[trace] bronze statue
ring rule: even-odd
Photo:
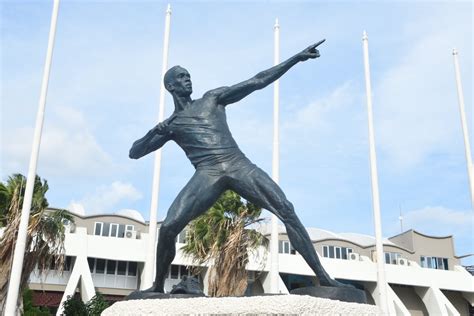
[[[175,110],[169,118],[155,126],[145,136],[134,143],[130,151],[130,158],[137,159],[160,148],[168,141],[173,140],[183,149],[196,170],[192,178],[182,190],[172,204],[164,221],[160,228],[156,258],[156,277],[153,287],[148,291],[164,293],[164,280],[175,254],[175,238],[191,220],[207,211],[225,190],[232,190],[248,200],[275,214],[285,225],[291,244],[301,254],[317,276],[322,286],[345,286],[343,284],[330,278],[322,266],[306,230],[296,215],[292,204],[288,201],[280,187],[262,170],[250,161],[241,151],[232,136],[226,120],[226,106],[239,101],[251,93],[267,86],[279,78],[291,68],[299,62],[320,57],[317,47],[326,40],[321,40],[280,64],[259,73],[252,78],[229,87],[222,87],[208,91],[199,99],[191,100],[192,86],[190,75],[187,70],[179,66],[175,66],[168,70],[164,77],[164,85],[174,98]]]

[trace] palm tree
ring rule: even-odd
[[[48,203],[45,195],[49,187],[46,180],[42,181],[40,177],[36,176],[27,235],[22,274],[20,285],[20,294],[26,287],[28,279],[36,265],[42,274],[49,270],[52,265],[57,270],[62,271],[64,264],[64,243],[65,233],[64,220],[74,221],[72,216],[64,210],[47,211]],[[19,226],[26,182],[26,178],[20,174],[14,174],[4,183],[0,183],[0,220],[3,231],[0,241],[1,246],[0,253],[0,310],[4,310],[8,285],[8,278],[10,274],[17,232]],[[19,303],[23,299],[19,297]]]
[[[232,191],[225,191],[218,200],[206,213],[192,221],[189,226],[186,241],[186,245],[182,247],[184,253],[192,258],[199,266],[213,260],[214,264],[210,268],[209,286],[208,295],[213,296],[238,296],[243,295],[247,287],[247,275],[246,266],[249,260],[249,251],[254,251],[260,246],[266,246],[268,241],[263,235],[251,227],[260,222],[261,208],[249,202],[243,202],[240,196]]]

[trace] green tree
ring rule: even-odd
[[[11,218],[11,208],[13,203],[17,203],[20,207],[20,212],[23,204],[24,193],[26,188],[26,177],[20,174],[14,174],[7,179],[6,183],[0,183],[0,226],[2,227],[6,226]],[[36,175],[35,180],[31,208],[31,214],[36,214],[41,212],[49,206],[45,195],[49,187],[46,180],[42,181],[40,177]]]
[[[45,195],[49,187],[46,181],[36,175],[27,233],[27,237],[20,286],[20,294],[26,287],[28,279],[35,266],[43,273],[53,266],[57,270],[62,271],[64,264],[64,245],[65,233],[64,220],[74,221],[72,216],[64,210],[47,210],[48,202]],[[1,247],[0,252],[0,310],[4,309],[17,233],[19,227],[26,182],[26,178],[20,174],[14,174],[7,179],[6,183],[0,183],[0,213],[3,233],[0,238]],[[22,302],[21,294],[18,302]]]
[[[64,315],[69,316],[88,316],[87,309],[87,307],[81,299],[74,296],[67,296],[67,299],[64,301],[63,306],[63,311]]]
[[[262,245],[266,246],[269,242],[261,233],[254,229],[255,224],[263,220],[259,218],[262,209],[248,201],[244,202],[238,194],[232,191],[226,191],[206,213],[192,221],[189,225],[186,244],[182,248],[185,254],[189,256],[199,265],[213,260],[214,264],[210,267],[209,288],[208,295],[218,297],[243,295],[247,287],[247,275],[246,266],[249,260],[249,252],[255,250]]]
[[[33,298],[32,300],[33,291],[27,288],[23,292],[23,316],[49,316],[50,312],[47,308],[43,307],[37,307],[33,306]]]
[[[101,314],[109,305],[101,293],[97,292],[95,296],[91,300],[85,304],[81,299],[74,296],[68,296],[63,305],[64,310],[63,311],[64,315],[69,316],[100,316]]]
[[[101,314],[109,305],[105,298],[101,293],[97,292],[95,296],[86,304],[88,315],[89,316],[100,316]]]

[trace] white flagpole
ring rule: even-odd
[[[274,81],[274,101],[273,124],[273,144],[272,167],[272,177],[275,182],[279,184],[279,80]],[[270,275],[271,285],[271,293],[279,293],[279,275],[278,230],[278,219],[276,215],[272,214],[271,219],[271,261]],[[276,19],[274,27],[274,65],[279,64],[280,30],[278,19]]]
[[[156,151],[154,163],[154,172],[152,188],[152,194],[150,212],[149,231],[145,268],[145,277],[142,282],[141,289],[145,289],[151,287],[153,284],[155,266],[156,246],[157,220],[158,204],[160,185],[161,164],[162,150],[160,149]],[[170,30],[171,8],[170,4],[168,4],[166,12],[163,49],[162,64],[162,71],[160,89],[158,122],[162,122],[164,120],[165,96],[165,88],[163,83],[163,79],[168,67],[169,36]]]
[[[469,136],[466,117],[465,114],[464,98],[463,94],[462,85],[459,66],[458,55],[458,51],[455,49],[453,49],[453,55],[455,71],[457,90],[458,98],[462,129],[464,138],[465,151],[467,167],[471,198],[471,204],[474,211],[474,175],[472,159],[470,147]]]
[[[40,96],[33,141],[32,152],[30,158],[27,180],[21,216],[16,243],[15,245],[14,254],[5,307],[5,315],[16,315],[16,309],[19,292],[27,235],[27,230],[28,226],[37,166],[43,126],[46,100],[51,66],[59,7],[59,0],[54,0],[50,28],[46,58],[42,81]]]
[[[372,97],[370,75],[368,44],[368,37],[366,32],[364,30],[363,37],[363,49],[367,102],[368,112],[369,151],[370,155],[371,178],[373,207],[377,258],[377,283],[380,306],[384,315],[388,315],[387,288],[383,250],[382,233],[379,195],[378,178],[376,157],[372,106]]]

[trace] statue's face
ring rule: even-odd
[[[192,91],[192,83],[191,81],[189,72],[185,69],[181,67],[177,67],[174,71],[173,80],[169,83],[171,90],[179,96],[187,96],[191,95]]]

